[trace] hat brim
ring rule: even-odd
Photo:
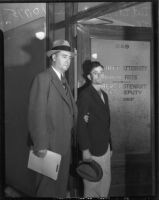
[[[76,169],[77,174],[82,177],[82,178],[92,182],[96,182],[100,180],[101,179],[103,175],[103,171],[101,167],[96,161],[92,160],[83,160],[85,161],[81,161]]]
[[[63,50],[48,50],[50,51],[46,51],[48,52],[46,53],[48,57],[49,57],[54,54],[55,54],[60,51],[65,51]],[[73,52],[68,51],[70,52],[72,57],[74,57],[76,54]]]

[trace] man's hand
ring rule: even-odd
[[[88,123],[89,119],[89,113],[90,115],[89,111],[88,113],[84,115],[83,120],[84,118],[85,123]]]
[[[47,153],[47,149],[42,149],[44,150],[34,151],[33,152],[37,157],[44,158],[45,157]]]
[[[90,157],[92,157],[90,152],[88,148],[87,150],[83,150],[83,159],[93,159]]]

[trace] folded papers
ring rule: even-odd
[[[30,150],[28,164],[28,168],[42,174],[51,178],[55,180],[57,180],[58,176],[59,168],[60,170],[61,155],[57,153],[47,150],[47,153],[45,157],[44,158],[36,157],[38,156],[34,155],[33,150]]]

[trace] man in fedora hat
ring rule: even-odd
[[[28,118],[29,126],[29,130],[33,146],[32,146],[34,154],[39,157],[45,157],[48,150],[61,154],[62,158],[61,161],[57,181],[43,175],[37,173],[36,190],[36,197],[58,197],[62,198],[66,197],[68,177],[69,173],[70,158],[71,152],[71,132],[76,123],[77,113],[77,108],[67,81],[65,79],[65,73],[69,68],[72,56],[74,56],[74,54],[71,50],[69,42],[65,40],[56,40],[53,44],[52,50],[47,51],[47,55],[51,60],[51,66],[43,72],[39,73],[35,78],[32,85],[30,93],[29,104]]]
[[[103,175],[101,179],[97,181],[91,181],[87,178],[83,178],[84,184],[84,197],[103,197],[107,198],[109,191],[111,179],[111,172],[110,161],[112,150],[111,144],[110,121],[110,111],[108,101],[108,97],[106,93],[102,89],[102,85],[104,82],[104,67],[97,61],[92,61],[87,67],[87,73],[83,75],[88,78],[90,83],[80,94],[77,102],[78,108],[78,114],[77,131],[79,146],[82,152],[84,160],[91,159],[96,161],[101,167],[103,171]]]

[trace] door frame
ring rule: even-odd
[[[154,99],[155,94],[154,87],[154,68],[153,53],[154,55],[153,46],[153,35],[152,28],[138,27],[129,27],[105,25],[86,25],[81,23],[77,23],[77,47],[78,55],[77,59],[78,79],[81,79],[82,73],[83,75],[82,64],[83,64],[85,60],[91,60],[91,38],[97,38],[104,39],[117,40],[123,38],[123,40],[140,41],[149,41],[150,43],[150,89],[151,103],[150,101],[151,117],[151,138],[152,162],[151,161],[152,167],[152,195],[156,195],[156,178],[155,173],[156,169],[155,156],[155,134],[157,134],[157,130],[155,130],[155,121],[154,117],[155,109]],[[120,166],[123,163],[119,163]],[[136,162],[140,162],[139,160]]]

